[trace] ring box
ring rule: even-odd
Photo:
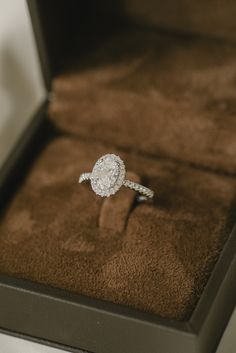
[[[82,350],[97,353],[140,353],[147,352],[174,353],[178,352],[199,353],[214,353],[235,306],[236,290],[235,280],[236,270],[236,229],[231,227],[228,237],[196,305],[188,320],[175,320],[121,305],[75,293],[4,273],[0,274],[0,329],[4,332],[75,352]],[[44,4],[39,1],[29,0],[28,2],[44,78],[48,96],[28,127],[1,171],[1,191],[5,205],[14,197],[22,174],[27,173],[27,168],[19,172],[21,164],[26,165],[37,152],[38,146],[44,142],[45,130],[50,135],[52,127],[47,117],[47,110],[54,98],[52,80],[63,72],[64,68],[69,65],[72,56],[78,59],[96,49],[99,43],[104,43],[108,37],[128,26],[139,26],[145,24],[145,31],[152,31],[156,21],[171,31],[181,29],[178,18],[161,19],[153,15],[149,24],[146,18],[149,9],[144,11],[140,1],[131,1],[123,4],[118,1],[112,4],[105,1],[98,2],[54,1]],[[207,26],[201,26],[201,35],[206,37],[215,33],[218,38],[219,32]],[[222,41],[232,40],[233,33],[225,29]],[[199,32],[197,21],[189,30]],[[162,35],[163,29],[153,29]],[[219,40],[207,38],[208,42]],[[190,36],[189,43],[195,39]],[[162,11],[166,14],[165,4]],[[174,37],[179,35],[174,32]],[[235,176],[231,169],[230,173]]]

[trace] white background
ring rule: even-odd
[[[0,334],[0,352],[3,353],[64,353],[65,351],[60,350],[53,348],[41,345],[24,340],[20,339],[13,337],[15,338],[6,335]]]
[[[45,92],[40,71],[32,32],[25,0],[0,0],[0,168],[31,117],[45,96]]]

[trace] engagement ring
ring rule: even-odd
[[[122,186],[124,186],[136,191],[146,198],[152,199],[155,193],[150,189],[137,183],[125,179],[126,171],[124,163],[119,156],[112,154],[106,154],[97,160],[95,164],[91,173],[85,173],[81,174],[79,179],[79,183],[90,180],[93,191],[98,195],[104,197],[108,197],[115,194]]]

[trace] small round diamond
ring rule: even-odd
[[[125,175],[125,167],[123,161],[117,156],[113,154],[108,154],[101,157],[96,163],[91,174],[91,184],[93,191],[97,194],[101,196],[109,196],[116,193],[119,190],[123,183]]]

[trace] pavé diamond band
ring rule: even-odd
[[[123,186],[124,186],[136,191],[142,195],[147,198],[153,198],[154,192],[150,189],[137,183],[125,179],[126,172],[124,163],[119,156],[112,154],[107,154],[98,159],[98,160],[95,164],[91,173],[85,173],[81,174],[79,179],[79,183],[90,180],[93,191],[98,195],[103,197],[107,197],[113,195]]]

